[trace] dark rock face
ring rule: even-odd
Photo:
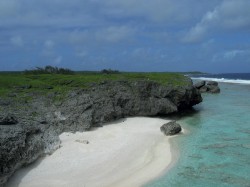
[[[207,93],[205,92],[212,93],[220,93],[220,89],[218,85],[218,82],[214,81],[209,81],[206,83],[205,81],[201,81],[199,82],[195,84],[194,83],[194,87],[195,87],[202,93]]]
[[[78,93],[71,93],[68,99],[64,102],[60,108],[61,113],[65,118],[62,130],[84,130],[89,129],[92,125],[96,125],[128,116],[152,116],[177,112],[183,109],[189,108],[202,101],[199,91],[192,86],[190,86],[183,88],[174,88],[161,86],[158,83],[145,81],[130,82],[126,81],[116,81],[114,82],[108,82],[94,87],[89,91],[85,91]],[[71,112],[73,108],[74,113]]]
[[[207,84],[209,86],[218,86],[218,82],[214,81],[208,81]]]
[[[18,123],[18,122],[15,116],[8,114],[5,116],[0,117],[0,125],[14,125]]]
[[[53,133],[40,128],[36,123],[36,125],[30,124],[28,126],[19,124],[21,126],[1,126],[0,135],[0,185],[6,182],[9,177],[13,174],[15,170],[22,166],[30,163],[36,160],[37,158],[46,153],[47,150],[51,151],[56,149],[59,145],[59,137],[55,134],[51,135],[48,133]]]
[[[34,94],[31,102],[12,102],[8,100],[8,106],[4,100],[0,103],[0,110],[5,117],[8,114],[13,114],[13,116],[0,118],[0,185],[6,182],[9,177],[21,166],[32,162],[44,154],[49,154],[58,148],[60,143],[58,135],[63,132],[74,131],[84,131],[96,126],[101,126],[103,123],[129,116],[152,116],[177,112],[183,109],[189,108],[196,104],[200,103],[202,99],[199,91],[191,85],[180,88],[174,88],[170,86],[163,86],[155,82],[147,81],[112,81],[108,82],[103,82],[99,84],[95,84],[90,88],[86,90],[75,90],[68,94],[65,100],[57,103],[52,102],[53,97],[44,97]]]
[[[207,85],[208,91],[208,92],[213,93],[220,93],[220,88],[217,86],[211,85]]]
[[[195,86],[198,90],[199,89],[205,85],[207,83],[204,81],[199,81],[201,82],[196,82],[198,83],[194,84],[194,88]]]
[[[199,89],[200,92],[203,93],[208,92],[208,87],[205,85],[200,88]]]
[[[179,131],[180,133],[182,129],[181,126],[177,123],[175,122],[177,121],[172,121],[170,122],[169,122],[165,124],[160,127],[161,132],[163,132],[166,136],[170,135],[174,135],[179,133]]]

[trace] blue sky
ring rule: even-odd
[[[100,70],[106,68],[117,69],[123,71],[200,71],[216,73],[221,72],[250,72],[250,0],[156,0],[152,1],[146,0],[21,0],[0,0],[0,70],[21,70],[48,65],[70,68],[76,70]]]

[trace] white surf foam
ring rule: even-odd
[[[213,81],[221,82],[225,83],[229,83],[244,84],[250,84],[250,80],[234,79],[217,78],[213,78],[201,77],[191,77],[192,79],[197,80]]]

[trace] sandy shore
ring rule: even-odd
[[[172,159],[169,140],[169,137],[164,136],[160,131],[160,126],[168,121],[157,118],[136,117],[132,118],[127,118],[107,125],[96,130],[80,133],[63,133],[60,137],[63,146],[51,155],[46,157],[31,165],[18,171],[10,180],[7,186],[32,187],[105,187],[135,187],[140,186],[146,183],[160,175],[167,169],[170,164]],[[89,142],[87,145],[85,139]]]

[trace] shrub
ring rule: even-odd
[[[108,69],[104,69],[100,72],[103,74],[116,74],[121,73],[117,70]]]
[[[24,73],[27,74],[73,74],[75,73],[71,70],[66,68],[61,68],[50,66],[45,66],[44,68],[38,67],[35,68],[37,69],[29,70],[25,70]]]

